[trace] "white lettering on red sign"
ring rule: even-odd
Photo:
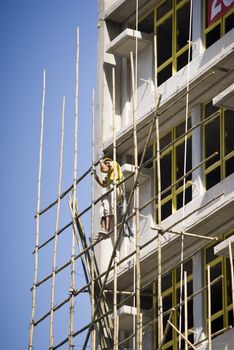
[[[208,0],[207,3],[208,9],[207,7],[208,21],[208,27],[216,21],[233,7],[234,7],[234,0]]]

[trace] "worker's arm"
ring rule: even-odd
[[[98,184],[102,187],[107,187],[106,183],[100,178],[99,177],[97,174],[95,169],[92,169],[91,171],[91,175],[94,175],[94,177]]]

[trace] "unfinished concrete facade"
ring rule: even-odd
[[[168,317],[166,312],[180,303],[181,267],[181,235],[176,233],[187,232],[208,237],[217,237],[221,240],[232,239],[234,231],[234,71],[234,1],[146,0],[133,1],[129,0],[99,0],[99,13],[98,80],[97,152],[109,153],[112,148],[112,68],[115,67],[116,81],[115,117],[117,136],[117,158],[121,165],[125,177],[133,172],[133,140],[130,136],[133,131],[131,100],[130,50],[134,53],[137,64],[137,103],[136,107],[139,155],[142,151],[148,131],[147,126],[155,111],[153,33],[157,38],[157,94],[162,96],[159,110],[162,192],[183,176],[185,138],[187,137],[186,172],[193,170],[186,178],[184,204],[183,197],[183,180],[162,195],[161,210],[162,219],[160,228],[164,233],[162,237],[162,298],[164,331]],[[188,297],[196,293],[188,302],[188,339],[196,348],[205,349],[209,346],[216,350],[231,349],[234,341],[233,316],[232,284],[229,258],[222,255],[222,248],[214,253],[214,247],[218,244],[196,236],[184,236],[183,257],[183,269],[187,271]],[[140,212],[141,278],[141,310],[144,326],[155,318],[157,307],[157,239],[156,201],[153,201]],[[134,349],[134,338],[124,341],[134,331],[135,319],[135,305],[133,297],[119,309],[119,348]],[[156,162],[154,158],[140,173],[140,207],[157,194]],[[135,259],[133,254],[118,266],[118,292],[135,292]],[[106,271],[113,249],[113,238],[101,242],[95,249],[100,272]],[[158,349],[157,322],[153,322],[142,334],[142,349]],[[184,340],[180,341],[177,331],[171,327],[164,342],[163,349],[183,349],[187,346]],[[135,238],[122,236],[119,245],[119,262],[135,250]],[[208,345],[208,324],[207,287],[207,269],[208,264],[211,268],[211,298],[210,317],[212,342]],[[184,309],[177,308],[172,317],[173,324],[184,333],[183,323],[179,328],[180,317],[184,317]],[[156,154],[155,136],[153,132],[147,152],[148,160]],[[110,291],[113,287],[113,274],[109,275],[107,287]],[[134,182],[130,178],[126,184],[127,196]],[[189,19],[192,12],[192,32],[189,38]],[[136,31],[136,4],[139,11]],[[191,50],[191,59],[188,65],[189,49]],[[136,37],[139,49],[136,55]],[[210,160],[203,161],[213,155]],[[222,275],[216,282],[212,282]]]

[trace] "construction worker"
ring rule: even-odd
[[[116,184],[120,183],[123,179],[122,171],[120,166],[116,161],[115,166],[115,172],[114,169],[114,161],[110,158],[100,158],[100,172],[107,174],[104,179],[101,179],[96,173],[95,169],[92,170],[91,174],[94,174],[94,176],[99,185],[107,189],[107,191],[113,188],[115,173],[116,175]],[[111,228],[114,206],[113,191],[107,194],[102,200],[100,212],[100,217],[101,229],[100,234],[107,236]],[[123,184],[117,186],[116,192],[117,194],[117,204],[122,201],[123,193]]]

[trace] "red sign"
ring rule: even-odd
[[[219,19],[221,17],[226,13],[233,7],[234,7],[234,0],[207,0],[207,16],[208,16],[207,20],[208,26],[209,26]]]

